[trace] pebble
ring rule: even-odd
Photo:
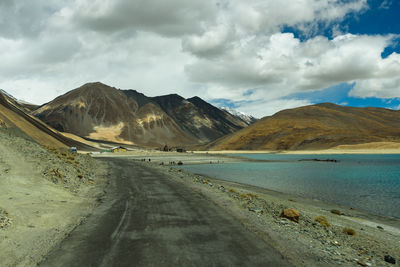
[[[396,261],[394,257],[388,254],[389,255],[385,255],[384,258],[385,261],[392,264],[396,264]]]
[[[337,241],[333,241],[330,243],[336,246],[340,246],[339,242]]]
[[[250,212],[251,211],[257,213],[261,213],[262,211],[262,209],[258,207],[250,207],[248,208]]]
[[[280,222],[279,223],[283,225],[287,225],[289,223],[285,220],[280,220]]]

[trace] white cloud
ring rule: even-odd
[[[218,90],[211,90],[210,94],[217,98],[222,95],[235,90],[242,93],[251,88],[254,92],[251,96],[242,96],[242,98],[259,99],[275,99],[300,91],[317,90],[329,87],[339,83],[348,82],[356,82],[357,86],[352,94],[363,97],[363,93],[375,96],[387,97],[391,91],[391,97],[398,97],[400,92],[396,87],[392,86],[372,91],[359,86],[367,79],[378,79],[384,78],[394,82],[400,72],[399,55],[394,53],[386,59],[381,59],[381,53],[395,36],[371,36],[341,35],[332,40],[322,37],[317,37],[301,42],[289,33],[278,33],[262,39],[254,39],[244,45],[239,49],[233,49],[222,58],[214,59],[203,58],[186,67],[186,71],[191,79],[196,82],[209,84],[210,88],[218,88]]]
[[[380,5],[379,8],[380,9],[389,9],[391,7],[392,3],[392,1],[390,0],[383,0]]]
[[[362,98],[367,97],[375,97],[378,95],[383,98],[400,98],[400,77],[396,78],[392,78],[370,79],[362,80],[357,82],[355,86],[350,93],[351,96],[362,97]]]
[[[258,116],[285,108],[309,103],[305,101],[281,99],[293,93],[309,90],[318,90],[343,82],[355,82],[355,86],[351,93],[355,96],[399,97],[399,55],[394,53],[385,59],[381,59],[381,53],[396,36],[369,36],[344,34],[338,26],[345,16],[361,13],[368,8],[367,0],[247,0],[210,0],[198,1],[176,0],[94,0],[31,1],[25,0],[3,0],[0,5],[0,86],[18,98],[37,103],[48,101],[57,95],[91,81],[101,81],[117,87],[136,89],[150,95],[178,93],[186,97],[197,95],[206,99],[228,98],[234,101],[249,101],[256,104],[245,106],[243,110]],[[303,35],[310,37],[303,42],[290,33],[280,32],[287,26],[300,30]],[[333,26],[334,40],[318,35],[320,28]]]
[[[286,109],[294,108],[300,106],[311,105],[312,103],[306,100],[288,99],[277,99],[270,101],[257,101],[244,103],[237,106],[237,109],[247,114],[251,114],[257,118],[261,118],[265,116],[269,116],[274,114],[279,111]]]
[[[108,33],[129,28],[134,30],[155,32],[167,36],[180,36],[184,34],[200,32],[204,25],[214,21],[217,9],[216,1],[210,0],[195,1],[179,0],[151,0],[137,0],[133,1],[117,0],[103,0],[91,1],[79,0],[74,18],[77,22],[79,26],[85,26],[96,31],[104,32]]]

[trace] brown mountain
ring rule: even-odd
[[[186,99],[176,94],[168,95],[150,98],[155,102],[172,118],[173,118],[185,133],[196,138],[198,140],[202,142],[209,142],[227,134],[231,133],[248,126],[246,122],[239,118],[233,116],[227,112],[219,109],[201,99],[202,98],[196,97]]]
[[[166,144],[171,146],[192,145],[211,141],[224,135],[247,126],[244,122],[219,110],[219,115],[225,117],[225,122],[215,118],[215,107],[206,111],[199,108],[194,104],[177,95],[172,95],[150,98],[134,90],[121,90],[99,83],[88,83],[59,97],[35,110],[33,114],[59,131],[67,132],[92,139],[148,146],[158,146]]]
[[[33,106],[18,102],[12,97],[2,91],[0,94],[0,126],[2,130],[6,129],[8,132],[12,132],[34,140],[35,141],[43,145],[55,147],[67,147],[74,146],[80,149],[90,150],[94,150],[94,148],[86,144],[64,136],[63,134],[52,128],[33,116],[27,113]]]
[[[340,145],[346,145],[361,144],[373,142],[400,142],[400,111],[396,111],[382,108],[359,108],[339,106],[331,103],[320,104],[285,110],[279,112],[272,116],[265,117],[252,125],[235,133],[222,138],[212,143],[207,147],[213,150],[291,150],[324,149],[334,147]]]

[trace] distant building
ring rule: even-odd
[[[111,150],[111,152],[115,153],[118,152],[124,152],[128,151],[128,149],[121,146],[116,146],[118,147],[113,147]]]
[[[77,148],[75,147],[71,147],[70,146],[69,151],[73,153],[77,153]]]

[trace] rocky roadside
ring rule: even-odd
[[[0,266],[36,266],[50,250],[89,215],[92,210],[97,204],[97,200],[104,194],[103,190],[106,183],[107,166],[93,159],[88,155],[74,154],[65,149],[45,148],[34,142],[22,133],[2,128],[0,132]]]
[[[185,172],[179,169],[153,164],[145,164],[166,174],[172,179],[182,182],[195,190],[199,191],[208,198],[231,213],[242,222],[242,224],[278,249],[295,266],[400,266],[400,220],[387,218],[388,225],[385,218],[379,221],[370,220],[369,215],[350,209],[320,202],[306,201],[300,198],[249,186],[212,179],[206,177]]]
[[[0,209],[0,229],[4,229],[10,226],[12,222],[13,221],[9,218],[8,217],[8,213],[4,210]]]

